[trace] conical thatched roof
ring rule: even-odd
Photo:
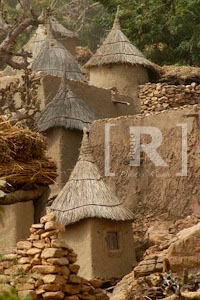
[[[84,133],[79,159],[68,181],[63,189],[54,201],[50,208],[50,210],[55,212],[58,221],[64,225],[66,225],[77,222],[83,219],[90,218],[101,218],[119,221],[133,220],[133,214],[129,209],[125,208],[122,202],[114,195],[109,187],[104,182],[94,161],[89,143],[88,135]]]
[[[102,45],[93,56],[86,64],[85,67],[88,68],[110,64],[120,64],[141,65],[150,68],[154,68],[153,64],[148,60],[144,56],[135,46],[131,44],[131,43],[121,30],[120,26],[119,17],[119,6],[117,12],[112,29],[105,40]]]
[[[84,78],[79,67],[78,63],[72,55],[54,38],[52,34],[47,38],[40,51],[33,62],[31,68],[34,71],[40,71],[44,72],[49,75],[62,77],[65,73],[67,79],[71,79],[79,81],[84,81]]]
[[[26,51],[30,52],[32,55],[32,57],[27,59],[30,64],[30,67],[38,54],[45,43],[48,37],[47,33],[48,29],[48,24],[50,23],[48,23],[44,25],[43,24],[39,25],[37,29],[32,35],[30,39],[22,48]],[[71,31],[67,29],[57,21],[54,17],[49,17],[49,21],[51,24],[51,29],[52,33],[54,36],[58,41],[71,39],[76,37],[76,34]],[[8,66],[5,70],[5,72],[12,73],[16,73],[16,70],[14,70],[10,67]],[[15,57],[14,60],[15,61],[19,63],[23,61],[21,57]]]
[[[37,127],[39,132],[43,132],[51,128],[60,127],[67,129],[76,129],[81,130],[85,127],[89,128],[93,121],[100,118],[96,113],[92,111],[85,102],[80,99],[72,92],[70,88],[66,83],[66,79],[64,76],[63,78],[58,92],[54,98],[44,109],[41,113],[37,120]]]

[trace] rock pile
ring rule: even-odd
[[[200,85],[194,82],[189,85],[169,85],[166,83],[158,83],[156,84],[148,83],[144,85],[140,85],[139,88],[138,94],[141,104],[141,112],[143,113],[154,112],[158,112],[172,108],[178,107],[186,105],[194,105],[200,103]]]
[[[148,277],[146,281],[148,285],[147,291],[144,295],[144,299],[152,300],[163,299],[172,299],[170,300],[177,299],[175,300],[182,299],[200,299],[200,294],[199,290],[200,284],[200,274],[198,273],[194,275],[187,276],[186,272],[182,278],[174,275],[170,271],[165,273],[153,274]]]
[[[157,237],[161,238],[159,243],[157,243],[158,239],[156,237],[154,244],[146,250],[142,259],[130,274],[126,275],[116,286],[111,297],[111,300],[149,300],[164,299],[168,300],[191,299],[196,299],[200,300],[200,265],[199,254],[200,242],[199,243],[200,228],[199,215],[193,215],[169,225],[169,233],[172,229],[176,232],[180,228],[184,228],[176,234],[171,235],[171,239],[163,240],[163,236],[158,234]],[[162,229],[164,234],[165,225]],[[157,224],[157,228],[162,227]],[[158,229],[156,233],[160,233]]]
[[[17,243],[17,247],[16,254],[6,255],[2,258],[0,265],[2,275],[0,275],[0,290],[7,289],[14,285],[20,297],[24,297],[29,296],[34,299],[53,299],[76,300],[107,300],[108,298],[106,294],[99,288],[100,282],[97,280],[93,280],[89,281],[78,276],[79,267],[76,263],[77,257],[73,250],[65,241],[58,238],[59,232],[65,231],[65,227],[59,224],[55,220],[55,215],[51,213],[41,218],[40,224],[33,224],[30,229],[31,233],[30,237],[25,241],[21,241]]]

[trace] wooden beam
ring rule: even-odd
[[[35,200],[41,197],[46,190],[47,192],[48,187],[46,186],[41,186],[36,189],[32,190],[25,191],[23,190],[18,190],[14,192],[9,193],[5,193],[2,191],[0,191],[0,205],[6,205],[15,204],[21,202],[25,202],[33,200]]]

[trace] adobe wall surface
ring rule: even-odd
[[[80,276],[85,277],[83,278],[89,279],[93,278],[92,275],[92,255],[91,242],[92,244],[91,237],[91,224],[90,220],[83,220],[79,222],[71,225],[67,225],[65,233],[60,233],[60,237],[66,241],[66,243],[70,245],[78,255],[77,259],[77,264],[80,265],[80,270],[79,272]],[[96,246],[95,247],[97,250]]]
[[[131,98],[126,96],[120,95],[116,96],[115,99],[121,101],[127,102],[131,105],[128,106],[123,104],[116,103],[112,103],[111,91],[106,89],[99,88],[91,86],[86,83],[73,81],[68,81],[73,92],[92,108],[97,113],[104,118],[111,117],[116,117],[122,115],[132,115],[140,112],[140,103],[137,97]],[[60,83],[60,78],[51,76],[44,76],[42,79],[42,84],[44,92],[43,106],[47,105],[53,98],[56,94],[58,90]]]
[[[60,155],[61,161],[61,184],[64,188],[64,186],[68,180],[73,169],[78,159],[79,154],[79,150],[81,145],[82,136],[82,132],[78,130],[70,130],[62,129],[62,134],[60,146],[61,147],[60,151],[61,157]]]
[[[94,86],[102,88],[107,88],[116,87],[120,94],[127,95],[134,98],[137,96],[137,89],[138,85],[143,84],[149,81],[148,73],[146,69],[142,66],[132,66],[121,64],[117,65],[116,63],[112,65],[108,65],[104,66],[94,67],[90,69],[90,79],[89,83]]]
[[[92,242],[92,266],[93,266],[91,278],[99,278],[106,279],[117,278],[121,278],[125,275],[131,272],[136,262],[135,257],[135,252],[133,240],[133,234],[131,222],[119,222],[103,219],[90,219],[90,226]],[[119,250],[109,251],[107,245],[106,240],[106,236],[107,232],[117,232],[118,236]]]
[[[105,279],[118,278],[122,277],[133,269],[133,265],[135,265],[135,252],[133,242],[133,234],[132,227],[130,222],[120,222],[90,218],[68,226],[66,228],[66,232],[59,234],[74,250],[78,255],[78,260],[77,262],[80,266],[80,276],[87,278],[85,279],[98,278]],[[105,237],[108,231],[118,232],[119,238],[119,251],[108,251]]]
[[[90,139],[96,161],[105,180],[109,184],[115,189],[117,194],[133,212],[142,214],[162,217],[164,219],[176,219],[193,213],[200,214],[200,208],[199,200],[200,192],[199,188],[200,180],[200,159],[199,155],[200,143],[199,119],[195,117],[184,117],[184,115],[193,114],[198,116],[197,108],[192,106],[189,108],[185,108],[177,110],[170,110],[166,112],[147,116],[142,115],[95,121],[92,126],[90,134]],[[146,154],[142,155],[141,165],[138,167],[130,167],[130,126],[152,126],[157,128],[162,132],[163,138],[163,142],[158,149],[158,153],[168,165],[168,167],[155,167]],[[182,142],[182,128],[176,125],[183,123],[187,123],[188,163],[188,175],[183,177],[176,176],[176,173],[181,172],[181,168],[182,162],[181,158]],[[110,155],[110,172],[115,173],[115,176],[105,176],[105,159],[104,140],[105,124],[109,122],[116,125],[111,128]],[[141,138],[143,143],[149,143],[151,140],[150,136],[146,135]]]
[[[97,113],[104,118],[109,117],[116,117],[122,115],[132,115],[140,112],[140,103],[138,97],[131,98],[127,96],[121,95],[115,96],[115,100],[127,102],[130,104],[129,106],[122,104],[112,102],[111,91],[106,89],[99,88],[91,86],[86,83],[73,81],[68,81],[73,92],[90,106]],[[46,75],[41,75],[41,84],[38,89],[38,97],[41,102],[41,110],[54,98],[58,91],[60,84],[61,79],[57,77]],[[4,88],[12,82],[16,80],[21,80],[20,72],[17,76],[4,76],[0,78],[0,88]],[[20,104],[19,97],[16,93],[16,98],[17,104]]]
[[[75,56],[76,52],[75,53],[76,45],[76,38],[72,38],[68,39],[64,38],[59,38],[59,42],[74,56]]]
[[[17,242],[23,239],[26,239],[30,234],[30,233],[29,229],[32,223],[34,223],[34,208],[33,203],[34,202],[31,201],[27,202],[10,205],[5,205],[3,206],[4,210],[1,214],[0,231],[0,245],[1,251],[3,251],[2,249],[15,247]]]
[[[56,183],[51,186],[51,195],[55,195],[62,189],[69,178],[72,170],[75,165],[78,158],[80,145],[82,138],[82,132],[77,130],[67,130],[63,128],[53,128],[46,132],[48,147],[48,153],[51,158],[56,162],[58,175],[56,179]]]

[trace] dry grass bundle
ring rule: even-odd
[[[10,122],[6,121],[2,118],[0,118],[0,162],[3,163],[13,161],[17,161],[24,162],[35,159],[39,159],[44,158],[45,154],[46,147],[47,147],[44,139],[39,133],[35,133],[29,130],[30,129],[21,128],[18,126],[11,126]]]
[[[93,54],[90,48],[86,46],[86,47],[77,46],[75,50],[76,54],[76,56],[75,56],[77,61],[81,64],[83,64],[87,62],[92,56]]]
[[[200,82],[200,67],[182,66],[175,66],[171,65],[173,66],[162,66],[164,67],[160,68],[161,80],[159,81],[164,82],[166,82],[175,84],[179,84],[196,82]]]
[[[1,180],[6,180],[6,182],[12,185],[22,184],[29,183],[35,183],[47,185],[53,184],[55,181],[56,176],[57,176],[55,163],[47,159],[45,160],[46,159],[42,160],[37,160],[29,161],[28,163],[16,162],[11,162],[8,164],[6,163],[0,164],[0,176]]]
[[[34,133],[27,128],[23,128],[19,126],[13,126],[7,121],[2,117],[0,117],[0,178],[5,180],[12,185],[28,183],[37,183],[46,185],[53,184],[57,175],[56,172],[56,167],[55,163],[49,160],[46,156],[46,151],[47,147],[45,139],[38,133]]]

